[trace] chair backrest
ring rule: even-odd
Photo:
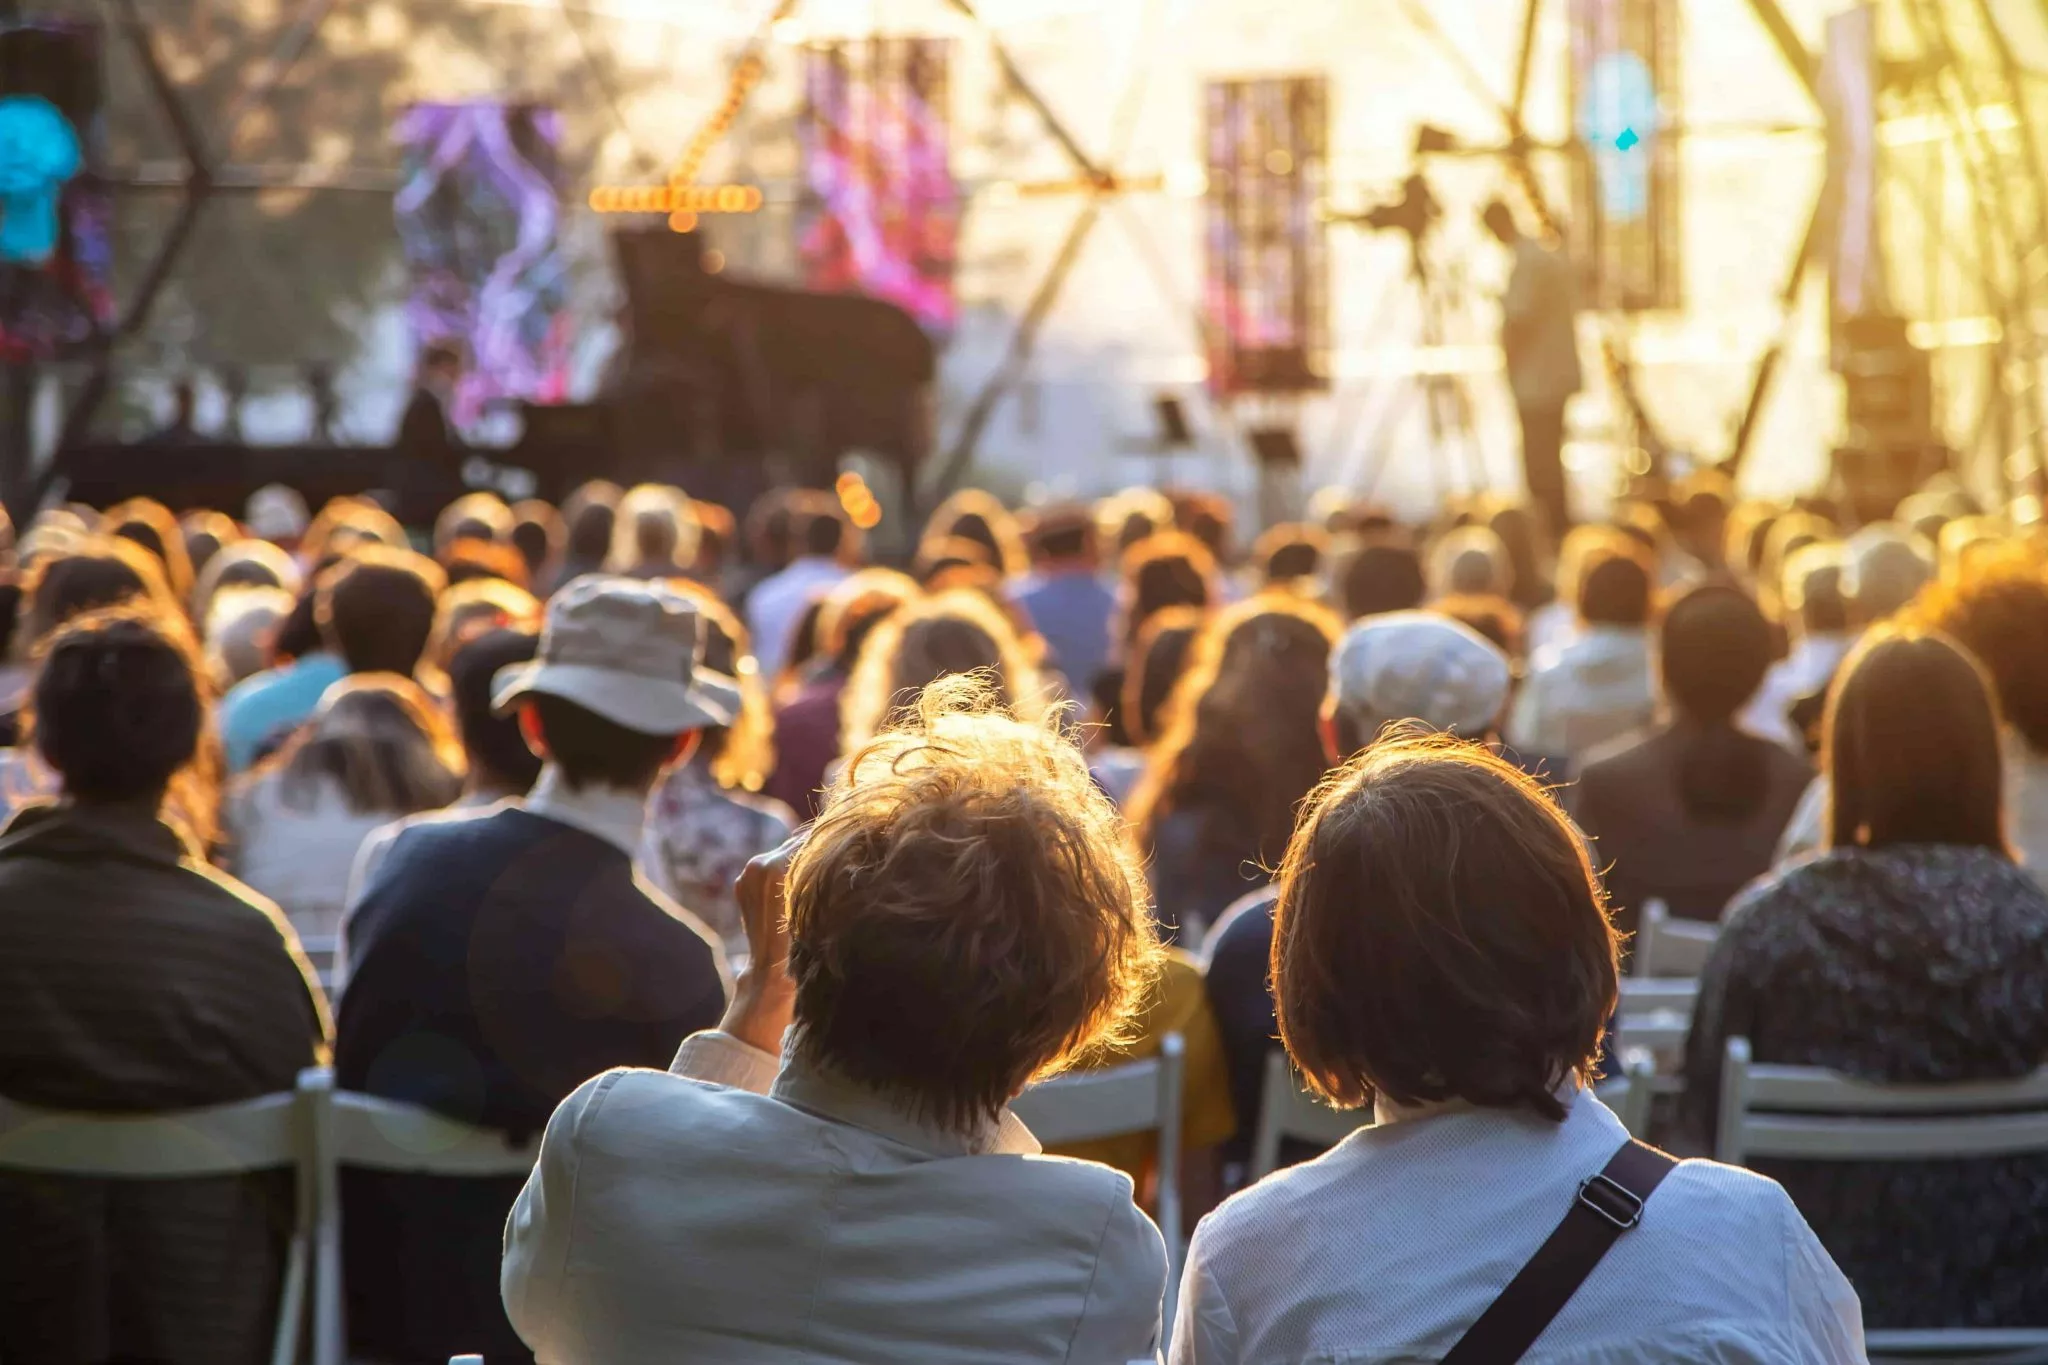
[[[1907,1362],[1947,1362],[1951,1365],[1978,1362],[1982,1365],[2041,1365],[2048,1360],[2048,1328],[1884,1329],[1866,1332],[1866,1355],[1872,1365],[1903,1365]]]
[[[2048,1066],[2016,1079],[1931,1085],[1872,1083],[1820,1068],[1753,1064],[1748,1038],[1734,1037],[1727,1040],[1722,1081],[1716,1159],[1735,1165],[1757,1157],[1820,1160],[1964,1159],[2048,1151]]]
[[[232,1176],[288,1168],[295,1174],[295,1220],[289,1239],[273,1340],[272,1365],[293,1365],[303,1324],[319,1183],[308,1097],[332,1079],[322,1068],[301,1072],[296,1090],[223,1105],[169,1113],[141,1115],[82,1114],[43,1110],[0,1100],[0,1170],[94,1178],[178,1180]]]
[[[1647,1140],[1652,1102],[1656,1089],[1656,1065],[1650,1050],[1634,1047],[1623,1056],[1621,1075],[1604,1081],[1595,1088],[1595,1094],[1615,1112],[1631,1136]]]
[[[1137,1132],[1156,1132],[1156,1220],[1167,1250],[1169,1275],[1165,1311],[1170,1331],[1183,1253],[1180,1202],[1181,1149],[1185,1042],[1178,1032],[1163,1036],[1158,1057],[1059,1076],[1029,1088],[1012,1102],[1011,1109],[1043,1144],[1062,1145]]]
[[[1640,929],[1633,947],[1631,973],[1638,977],[1695,978],[1702,971],[1721,930],[1718,924],[1673,917],[1664,901],[1652,898],[1644,903]]]
[[[344,1365],[346,1335],[342,1309],[339,1173],[345,1166],[387,1172],[462,1178],[500,1178],[529,1175],[538,1156],[538,1141],[515,1146],[499,1131],[472,1127],[416,1106],[362,1094],[334,1091],[332,1073],[324,1073],[324,1085],[313,1098],[314,1142],[319,1180],[316,1273],[313,1318],[314,1365]]]
[[[332,993],[335,986],[335,965],[339,950],[339,937],[334,935],[301,936],[300,946],[315,974],[317,981],[323,990]]]
[[[1637,1047],[1661,1052],[1684,1046],[1699,986],[1691,979],[1631,977],[1621,980],[1616,1023],[1616,1051]]]
[[[1292,1139],[1331,1147],[1356,1130],[1373,1123],[1372,1109],[1337,1110],[1303,1088],[1297,1081],[1288,1054],[1277,1048],[1268,1051],[1259,1114],[1247,1175],[1255,1181],[1277,1169],[1282,1142]]]

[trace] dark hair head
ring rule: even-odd
[[[1301,523],[1281,523],[1270,528],[1259,536],[1253,547],[1252,558],[1266,584],[1283,584],[1311,577],[1319,572],[1328,549],[1328,535],[1319,528]]]
[[[1176,525],[1201,543],[1219,563],[1229,558],[1231,551],[1231,535],[1234,516],[1229,501],[1216,494],[1194,490],[1172,490],[1168,495],[1173,508]]]
[[[949,497],[928,518],[925,539],[956,539],[968,541],[980,548],[982,561],[994,566],[1004,577],[1020,572],[1026,567],[1026,559],[1016,519],[998,499],[982,489],[961,489]]]
[[[182,603],[188,599],[193,579],[193,570],[185,545],[183,533],[174,515],[162,504],[150,498],[135,498],[109,509],[102,520],[102,528],[108,533],[142,546],[158,563],[167,585],[175,600]]]
[[[471,784],[481,791],[519,794],[529,790],[540,773],[541,761],[526,744],[515,716],[498,716],[492,706],[494,683],[498,670],[534,659],[538,648],[538,634],[516,628],[497,628],[474,637],[455,651],[447,670],[461,743],[468,757]]]
[[[1549,587],[1542,570],[1541,537],[1538,520],[1526,505],[1516,502],[1502,502],[1495,505],[1485,523],[1498,537],[1508,556],[1512,580],[1508,595],[1515,605],[1525,610],[1541,605],[1549,596]]]
[[[507,538],[525,563],[529,582],[535,581],[566,543],[566,529],[561,514],[548,502],[538,499],[526,499],[513,506],[514,523]]]
[[[1733,586],[1710,584],[1687,591],[1666,611],[1661,625],[1659,657],[1663,690],[1670,706],[1687,724],[1678,777],[1681,800],[1689,815],[1701,821],[1740,821],[1758,812],[1767,794],[1768,772],[1764,743],[1738,731],[1733,718],[1755,693],[1776,654],[1772,629],[1753,600]]]
[[[652,735],[621,726],[564,698],[537,692],[526,699],[536,713],[549,758],[572,791],[592,787],[631,792],[648,791],[677,751],[678,735]]]
[[[1564,1118],[1556,1091],[1571,1079],[1588,1085],[1617,995],[1617,941],[1583,843],[1567,818],[1530,778],[1483,747],[1439,735],[1395,735],[1368,747],[1312,797],[1281,868],[1272,950],[1274,993],[1282,1040],[1311,1087],[1337,1104],[1357,1107],[1380,1095],[1398,1106],[1448,1100]]]
[[[1160,532],[1132,546],[1123,559],[1120,595],[1123,641],[1127,648],[1134,643],[1145,622],[1158,610],[1176,606],[1209,607],[1214,599],[1215,559],[1200,542],[1182,532]]]
[[[1511,243],[1521,235],[1513,212],[1506,202],[1500,199],[1493,199],[1482,210],[1482,222],[1494,236],[1504,243]]]
[[[1123,685],[1121,712],[1126,733],[1133,743],[1143,747],[1159,737],[1163,728],[1162,713],[1178,681],[1186,671],[1206,615],[1195,607],[1174,607],[1155,613],[1141,629]]]
[[[1908,609],[1907,620],[1919,628],[1949,635],[1977,658],[1990,675],[2001,712],[2036,754],[2048,754],[2048,579],[2039,560],[2025,551],[2006,551],[1975,558],[1964,576],[1933,585]]]
[[[1616,540],[1591,553],[1578,580],[1577,610],[1582,621],[1589,625],[1641,627],[1649,623],[1654,597],[1654,577],[1648,553],[1628,552],[1625,541]]]
[[[157,561],[131,539],[108,536],[90,536],[67,551],[37,559],[24,585],[26,638],[33,643],[82,613],[143,598],[160,611],[176,613],[177,607]]]
[[[765,570],[777,570],[788,562],[793,552],[795,529],[795,519],[791,503],[791,489],[773,489],[759,497],[749,508],[745,520],[745,535],[749,552],[755,562]]]
[[[49,640],[33,693],[33,733],[36,750],[62,780],[65,794],[76,801],[98,804],[159,799],[174,777],[195,760],[203,734],[208,699],[195,648],[179,619],[135,605],[84,614],[61,626]]]
[[[848,522],[836,499],[820,493],[804,500],[798,513],[802,523],[801,541],[804,555],[828,557],[839,555],[848,538]]]
[[[565,558],[580,566],[603,563],[610,551],[614,534],[616,511],[622,492],[614,483],[598,480],[582,485],[565,500],[562,514],[566,529]]]
[[[1098,534],[1092,509],[1077,503],[1066,503],[1040,509],[1026,541],[1034,559],[1054,562],[1091,559],[1098,553]]]
[[[424,652],[434,624],[437,600],[447,581],[440,567],[414,552],[367,544],[316,578],[315,617],[323,638],[339,654],[350,673],[390,672],[410,677]]]
[[[1377,541],[1358,547],[1340,561],[1336,576],[1335,595],[1347,618],[1354,620],[1373,615],[1419,608],[1426,595],[1426,584],[1419,555],[1408,545]]]
[[[1910,844],[1948,844],[1981,847],[2009,855],[2003,832],[2002,762],[1998,712],[1990,680],[1976,660],[1958,643],[1939,634],[1882,625],[1873,629],[1845,662],[1830,693],[1823,725],[1823,768],[1829,779],[1828,845],[1832,848]]]

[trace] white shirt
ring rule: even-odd
[[[697,1361],[752,1365],[870,1362],[891,1365],[1119,1365],[1153,1356],[1167,1261],[1159,1232],[1133,1203],[1129,1178],[1103,1165],[1043,1156],[1026,1127],[1008,1112],[969,1135],[930,1128],[884,1097],[786,1058],[781,1061],[716,1031],[686,1039],[670,1072],[611,1070],[578,1088],[550,1120],[537,1165],[507,1222],[500,1285],[509,1320],[540,1360],[568,1365]]]
[[[1656,687],[1653,679],[1647,630],[1595,624],[1563,645],[1534,655],[1531,672],[1510,712],[1507,741],[1525,756],[1576,760],[1592,749],[1651,723],[1656,713]]]
[[[1800,637],[1785,658],[1772,666],[1751,702],[1741,716],[1741,724],[1752,733],[1805,753],[1804,741],[1787,715],[1794,704],[1826,687],[1856,639],[1849,634],[1829,633]]]
[[[822,595],[847,577],[849,571],[830,556],[803,556],[756,585],[747,598],[747,622],[760,676],[771,681],[780,673],[786,661],[795,627],[812,598]]]
[[[1562,1125],[1519,1113],[1447,1105],[1358,1131],[1316,1161],[1275,1174],[1228,1201],[1198,1225],[1185,1271],[1171,1355],[1172,1365],[1366,1365],[1441,1359],[1557,1227],[1583,1180],[1602,1169],[1628,1136],[1620,1121],[1592,1095],[1579,1095]],[[1640,1226],[1623,1234],[1525,1356],[1522,1365],[1623,1365],[1667,1361],[1832,1365],[1864,1361],[1860,1306],[1854,1292],[1778,1184],[1751,1173],[1705,1161],[1685,1161],[1650,1196]]]

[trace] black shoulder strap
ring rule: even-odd
[[[1581,1286],[1617,1239],[1640,1221],[1647,1200],[1678,1161],[1667,1154],[1633,1139],[1616,1152],[1603,1170],[1582,1183],[1563,1221],[1445,1357],[1441,1365],[1511,1365],[1521,1358]]]

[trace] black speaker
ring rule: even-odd
[[[1162,445],[1168,449],[1184,448],[1193,444],[1192,434],[1187,422],[1185,412],[1179,398],[1169,394],[1155,396],[1154,403]]]
[[[1255,458],[1262,467],[1299,467],[1303,460],[1295,432],[1289,427],[1253,428],[1248,434]]]

